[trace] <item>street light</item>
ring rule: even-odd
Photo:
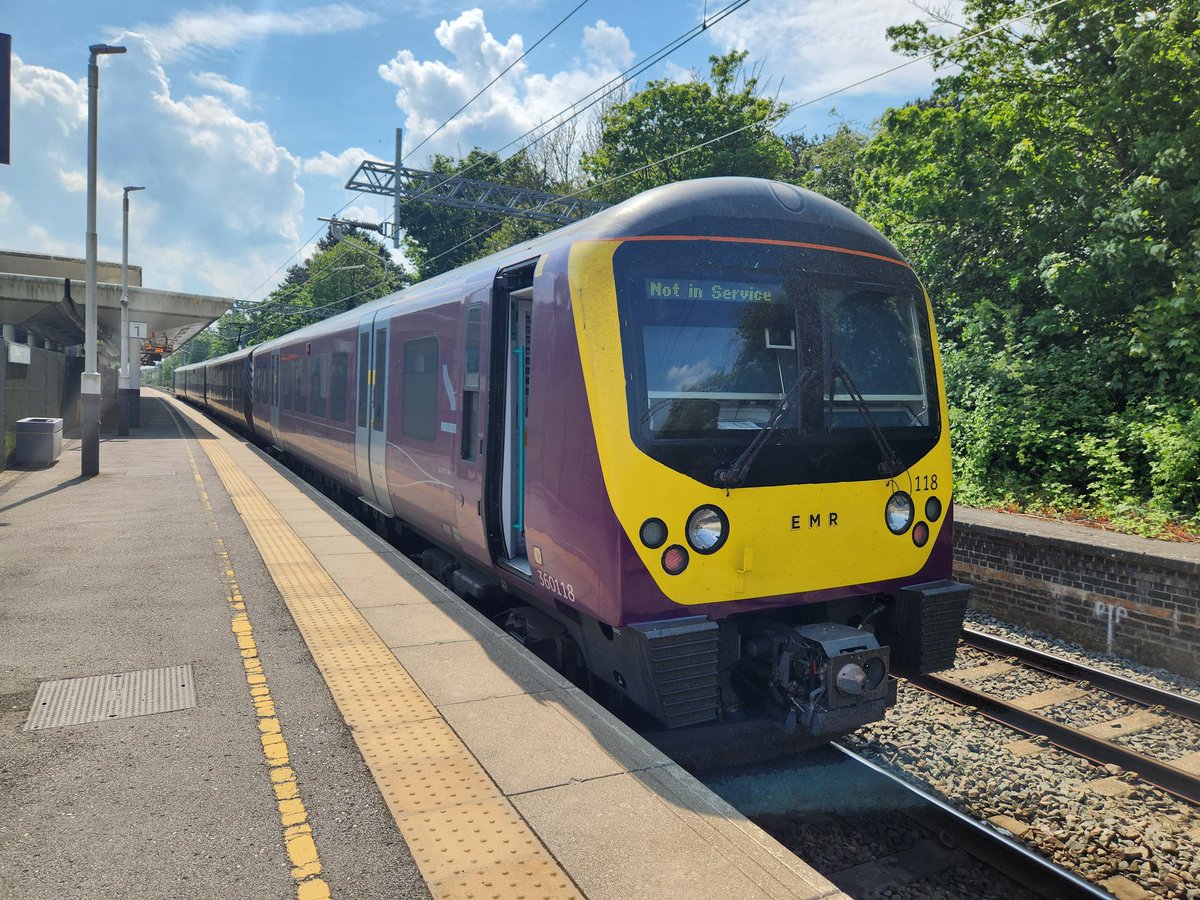
[[[129,206],[129,194],[134,191],[144,190],[144,186],[126,186],[123,190],[123,233],[122,256],[122,290],[120,299],[121,315],[120,331],[121,337],[121,358],[119,379],[118,410],[118,436],[128,436],[135,403],[131,374],[129,322],[128,278]]]
[[[123,54],[127,48],[103,44],[89,46],[90,53],[88,71],[88,162],[87,187],[86,279],[85,358],[85,369],[81,376],[82,419],[81,423],[82,453],[82,476],[89,477],[99,474],[99,433],[101,396],[101,378],[98,370],[97,353],[96,264],[97,248],[96,223],[96,196],[97,116],[99,75],[97,56],[105,54]]]

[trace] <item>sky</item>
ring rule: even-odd
[[[0,31],[12,34],[11,166],[0,166],[0,248],[83,258],[86,228],[87,65],[89,44],[119,43],[128,53],[100,58],[97,233],[100,259],[120,262],[122,186],[145,185],[131,197],[130,264],[142,265],[144,286],[254,301],[276,287],[288,266],[305,258],[325,228],[317,217],[333,215],[377,223],[389,214],[390,200],[343,189],[362,159],[394,160],[395,128],[403,128],[408,167],[425,168],[433,151],[461,156],[475,146],[495,151],[651,55],[728,4],[731,0],[503,0],[455,3],[438,0],[315,2],[94,0],[0,0]],[[935,75],[922,62],[826,99],[816,99],[904,62],[888,46],[886,27],[927,17],[908,0],[750,0],[639,77],[632,89],[651,79],[687,80],[708,71],[708,55],[744,48],[766,91],[799,106],[779,128],[780,133],[827,134],[843,122],[867,128],[886,109],[928,95]],[[422,146],[416,145],[566,17],[562,24],[491,88]]]

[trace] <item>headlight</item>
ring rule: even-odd
[[[728,535],[728,522],[724,513],[716,507],[705,505],[696,509],[688,518],[685,532],[688,544],[698,553],[709,554],[716,552],[724,543]]]
[[[668,536],[667,527],[661,519],[651,517],[642,524],[639,533],[640,539],[647,548],[656,549],[664,544]]]
[[[891,496],[887,502],[885,510],[885,518],[887,526],[892,533],[899,535],[907,531],[912,522],[914,514],[914,506],[911,498],[906,492],[898,491]]]
[[[936,496],[931,496],[926,500],[925,507],[925,512],[926,518],[935,523],[942,513],[942,505],[940,500]]]

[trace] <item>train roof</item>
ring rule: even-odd
[[[689,180],[653,188],[572,224],[508,248],[334,316],[250,348],[204,363],[214,363],[242,353],[265,349],[280,341],[294,340],[344,326],[345,316],[357,316],[401,299],[418,302],[457,282],[469,280],[481,270],[497,270],[534,258],[553,248],[578,241],[676,235],[726,237],[789,241],[848,249],[905,262],[902,256],[888,240],[864,219],[837,203],[814,192],[787,183],[755,178],[729,176]]]
[[[646,237],[672,235],[718,236],[786,240],[850,249],[888,257],[903,263],[903,257],[889,241],[864,219],[837,203],[814,192],[786,183],[746,177],[716,177],[678,182],[651,189],[555,233],[575,239]]]

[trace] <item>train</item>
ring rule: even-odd
[[[416,534],[425,542],[418,561],[464,598],[506,604],[498,622],[555,666],[608,692],[687,744],[703,729],[757,722],[795,747],[820,743],[882,717],[895,698],[897,676],[952,667],[970,590],[952,575],[953,488],[946,397],[930,298],[908,263],[875,227],[828,198],[783,182],[719,176],[656,187],[583,220],[256,346],[174,370],[174,391],[281,453],[352,502],[379,527]]]

